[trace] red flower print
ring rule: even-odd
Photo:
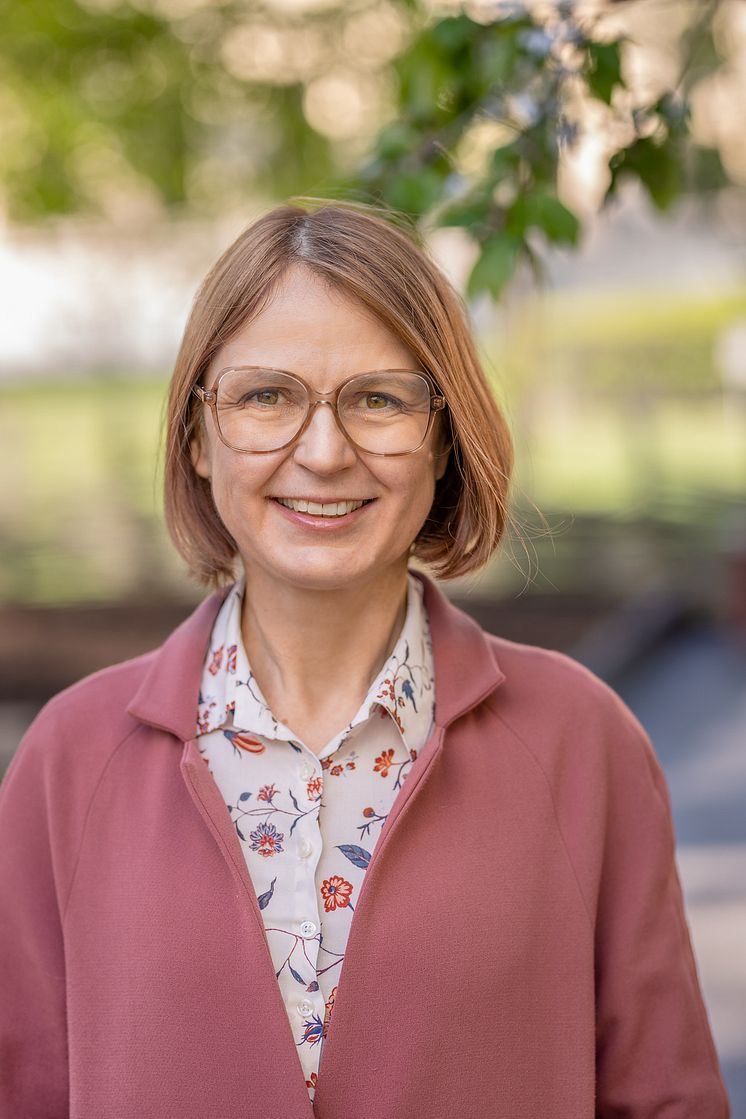
[[[212,658],[208,670],[212,675],[216,675],[221,667],[223,655],[223,646],[220,646],[219,648],[213,651]]]
[[[382,754],[375,759],[374,772],[379,772],[383,778],[387,777],[389,769],[394,763],[394,750],[391,749],[382,751]]]
[[[375,814],[375,810],[371,807],[367,807],[363,809],[362,813],[365,818],[372,818]]]
[[[356,765],[354,761],[348,761],[346,764],[345,768],[350,770],[354,770],[356,767]]]
[[[352,884],[339,876],[334,875],[322,882],[320,890],[324,903],[325,912],[330,912],[340,908],[344,908],[350,905],[350,900],[353,888]]]
[[[415,761],[418,755],[418,753],[416,749],[412,748],[409,752],[410,752],[410,757],[412,761]]]
[[[259,790],[258,799],[267,802],[271,803],[273,798],[277,793],[277,789],[274,784],[264,786]]]
[[[323,1027],[323,1033],[324,1039],[327,1035],[336,995],[337,986],[335,986],[330,993],[329,999],[325,1002],[325,1011]]]
[[[197,730],[197,735],[209,732],[210,718],[211,714],[217,704],[213,701],[202,708],[198,709]]]
[[[232,745],[244,751],[257,754],[265,751],[265,745],[255,738],[247,734],[228,729],[224,729],[223,733],[228,738]]]
[[[331,775],[335,776],[340,775],[343,771],[343,765],[338,764],[331,767],[330,771]]]
[[[321,777],[314,777],[307,782],[307,795],[309,800],[316,800],[320,798],[322,794],[323,783]]]
[[[313,1072],[310,1075],[310,1079],[306,1080],[306,1084],[307,1088],[312,1089],[316,1089],[317,1085],[317,1073]]]
[[[233,674],[236,672],[237,656],[237,645],[228,646],[227,653],[226,669],[228,673]]]
[[[330,768],[331,764],[329,757],[321,758],[321,766],[322,770],[327,770]]]

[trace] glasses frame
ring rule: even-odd
[[[447,406],[444,396],[437,392],[435,383],[425,371],[400,368],[364,371],[353,375],[345,380],[332,393],[317,393],[302,377],[289,371],[263,366],[230,366],[220,371],[212,388],[206,388],[198,384],[193,387],[192,392],[203,404],[210,408],[219,438],[230,450],[245,454],[269,454],[288,448],[298,440],[309,425],[318,405],[327,404],[332,408],[336,424],[351,445],[364,454],[386,457],[402,456],[414,453],[421,449],[429,436],[436,413],[445,410]],[[409,451],[391,452],[370,451],[359,445],[346,430],[338,412],[337,401],[343,389],[358,378],[367,377],[374,374],[396,373],[413,373],[425,380],[430,389],[430,408],[426,430],[419,444]],[[230,373],[245,371],[251,369],[261,369],[271,373],[280,373],[298,382],[305,390],[309,400],[307,414],[295,435],[285,443],[270,450],[248,450],[236,447],[227,440],[221,430],[218,413],[218,400],[221,381]]]

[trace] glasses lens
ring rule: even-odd
[[[430,416],[430,385],[424,377],[415,372],[382,371],[358,376],[349,381],[340,394],[338,401],[338,417],[352,440],[362,449],[381,454],[404,453],[415,449],[423,442]],[[220,430],[225,441],[236,450],[251,452],[271,451],[290,443],[302,426],[310,404],[304,385],[290,375],[274,370],[254,367],[227,371],[220,379],[217,396],[217,413]]]
[[[422,441],[427,430],[430,413],[430,386],[425,378],[414,372],[385,372],[365,374],[350,381],[340,394],[338,405],[340,419],[349,435],[362,449],[381,454],[402,453],[416,449]]]
[[[308,406],[307,394],[302,384],[286,374],[277,371],[258,368],[229,370],[220,380],[217,398],[218,421],[224,440],[236,450],[251,451],[267,451],[279,448],[291,440],[300,428],[305,418]]]

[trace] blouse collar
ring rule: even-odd
[[[394,648],[372,683],[356,715],[320,752],[321,758],[332,754],[355,728],[378,714],[390,717],[398,728],[407,749],[418,751],[424,746],[432,724],[435,704],[432,644],[423,597],[423,585],[409,572],[408,577],[407,606],[403,626]],[[233,729],[269,739],[294,741],[293,731],[283,722],[282,715],[271,710],[250,667],[240,630],[245,579],[243,575],[230,589],[216,617],[202,672],[197,712],[196,736],[222,729]]]
[[[201,674],[213,624],[227,593],[223,588],[204,599],[188,617],[169,635],[160,647],[130,663],[137,666],[137,685],[127,708],[130,715],[142,723],[169,733],[183,742],[194,737],[194,716]],[[498,651],[506,642],[486,633],[473,618],[451,603],[435,581],[425,573],[417,571],[411,574],[424,586],[424,604],[431,632],[437,691],[435,710],[435,724],[443,729],[474,708],[506,680],[498,660]]]

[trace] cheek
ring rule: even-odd
[[[390,488],[398,494],[401,504],[404,508],[404,516],[413,519],[424,518],[431,506],[435,490],[435,473],[432,453],[428,451],[419,460],[400,467],[397,479],[391,481]]]
[[[239,522],[246,519],[252,499],[261,500],[259,495],[267,477],[271,472],[268,465],[258,459],[250,459],[226,448],[224,453],[219,453],[213,456],[211,466],[211,483],[213,500],[219,514],[230,530]]]

